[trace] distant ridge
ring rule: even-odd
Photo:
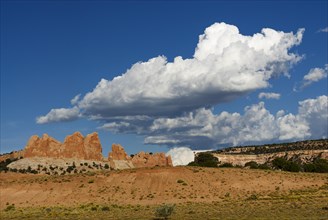
[[[289,151],[310,150],[328,150],[328,139],[319,139],[315,140],[308,140],[292,142],[280,143],[269,144],[257,145],[252,145],[242,146],[230,147],[218,150],[212,151],[210,152],[212,153],[237,154],[264,154],[282,152]]]

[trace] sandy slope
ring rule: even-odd
[[[109,171],[92,175],[80,174],[61,176],[35,175],[31,174],[0,173],[0,209],[6,208],[6,203],[10,204],[14,203],[16,207],[61,205],[68,206],[91,202],[96,203],[123,204],[143,204],[178,203],[190,201],[195,202],[205,202],[220,201],[227,197],[238,200],[246,198],[253,194],[262,197],[274,194],[281,194],[290,192],[290,190],[317,189],[328,183],[328,174],[294,173],[271,171],[239,169],[215,168],[174,167],[170,168],[139,169],[120,171]]]

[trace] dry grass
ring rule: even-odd
[[[155,215],[155,208],[164,203],[175,204],[175,210],[170,219],[328,219],[328,174],[294,173],[254,170],[177,167],[178,168],[169,168],[141,169],[95,173],[91,175],[79,174],[64,176],[27,175],[8,173],[0,173],[0,208],[0,219],[153,219]]]

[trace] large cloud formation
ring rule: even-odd
[[[169,144],[187,146],[199,148],[204,147],[215,146],[221,144],[231,143],[234,145],[267,141],[288,140],[296,140],[308,138],[328,138],[328,96],[320,96],[315,99],[309,99],[299,102],[299,110],[298,114],[294,115],[290,113],[288,114],[281,110],[274,115],[267,110],[263,102],[250,106],[246,107],[244,114],[223,112],[217,115],[213,114],[211,110],[202,108],[180,117],[172,118],[159,118],[155,120],[150,128],[151,133],[146,137],[145,142],[151,144]],[[195,146],[195,140],[200,140],[199,146]]]
[[[305,29],[299,29],[296,34],[282,32],[267,28],[262,29],[261,33],[257,33],[252,36],[245,36],[241,34],[236,26],[220,23],[216,23],[205,29],[205,33],[199,36],[199,41],[192,58],[184,59],[178,55],[173,62],[168,62],[165,56],[159,56],[144,62],[138,62],[123,74],[111,80],[102,79],[93,91],[88,93],[78,102],[74,101],[84,116],[96,119],[110,119],[117,116],[134,116],[138,115],[155,116],[174,116],[203,107],[208,107],[237,98],[257,89],[269,87],[268,81],[271,77],[283,74],[287,76],[289,68],[300,60],[301,56],[288,51],[294,46],[300,44]],[[59,121],[58,117],[46,121],[48,122]]]
[[[52,109],[48,114],[37,119],[37,123],[46,123],[71,120],[82,117],[103,122],[102,128],[118,133],[131,133],[145,136],[145,144],[155,144],[173,146],[185,146],[194,149],[207,149],[222,144],[238,144],[268,141],[327,137],[327,96],[321,96],[314,99],[305,100],[299,103],[299,112],[295,114],[287,114],[283,111],[279,111],[274,115],[267,110],[263,102],[246,107],[244,114],[224,112],[215,115],[210,108],[216,105],[237,98],[255,90],[269,87],[269,78],[280,75],[288,76],[288,70],[303,57],[290,52],[291,48],[301,43],[304,29],[299,29],[296,34],[277,31],[267,28],[258,33],[251,36],[245,36],[240,33],[237,27],[223,23],[216,23],[206,29],[203,35],[199,35],[199,40],[193,58],[187,59],[176,57],[173,62],[168,62],[164,56],[155,57],[145,62],[138,62],[123,74],[111,80],[101,79],[95,89],[83,96],[78,95],[71,100],[73,107],[68,109]],[[279,98],[280,94],[272,93],[263,93],[259,98]],[[310,74],[311,79],[318,79],[318,74]]]

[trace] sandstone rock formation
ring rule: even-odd
[[[103,160],[102,152],[102,148],[100,143],[99,138],[97,133],[93,133],[88,135],[84,138],[80,132],[75,132],[74,134],[70,135],[65,138],[64,143],[62,143],[49,136],[45,134],[40,138],[37,136],[32,136],[28,142],[27,146],[25,148],[24,158],[37,157],[65,158],[72,158],[90,160],[95,160],[99,161]]]
[[[127,155],[124,149],[121,145],[116,144],[112,144],[112,152],[109,153],[108,158],[109,161],[112,169],[119,169],[138,168],[145,167],[166,166],[173,166],[172,161],[170,156],[166,157],[164,153],[157,153],[153,154],[142,152],[139,153],[135,155],[131,158],[131,157]]]
[[[132,158],[132,163],[133,163],[135,167],[145,167],[164,166],[173,166],[171,156],[166,157],[164,153],[159,153],[151,154],[143,152],[141,152],[137,154]]]
[[[241,154],[225,154],[213,153],[213,156],[217,157],[219,162],[219,163],[223,164],[224,163],[230,163],[234,165],[238,165],[243,166],[248,162],[253,161],[257,162],[259,164],[263,164],[271,161],[278,157],[282,157],[288,160],[292,158],[297,158],[303,163],[307,163],[313,161],[313,159],[318,157],[324,159],[328,160],[328,150],[299,150],[297,151],[278,152],[276,153],[268,153],[255,155]]]
[[[157,153],[153,155],[148,153],[141,152],[132,157],[128,156],[124,149],[120,144],[112,144],[112,151],[108,155],[108,160],[102,157],[102,147],[97,133],[88,134],[85,138],[80,132],[75,132],[75,133],[66,137],[63,143],[60,142],[46,134],[44,134],[41,138],[35,135],[30,138],[24,150],[14,153],[4,155],[0,155],[0,159],[4,161],[8,158],[13,158],[18,159],[25,158],[20,161],[16,161],[9,164],[11,169],[27,169],[37,162],[45,168],[50,164],[57,164],[56,167],[67,168],[62,166],[62,160],[70,161],[74,161],[78,164],[82,164],[87,163],[87,166],[96,166],[93,161],[104,162],[104,163],[100,168],[109,162],[111,169],[127,169],[143,167],[166,166],[172,166],[172,161],[170,156],[166,157],[164,153]],[[76,172],[80,172],[80,170],[76,168],[78,165],[74,165]],[[52,169],[44,172],[51,172],[55,171]],[[42,163],[46,160],[45,164]],[[91,160],[94,163],[90,163]]]
[[[131,160],[131,157],[129,157],[122,146],[118,144],[113,144],[112,147],[112,152],[109,152],[108,156],[108,160],[110,163],[110,167],[113,169],[125,169],[134,168],[134,166]]]

